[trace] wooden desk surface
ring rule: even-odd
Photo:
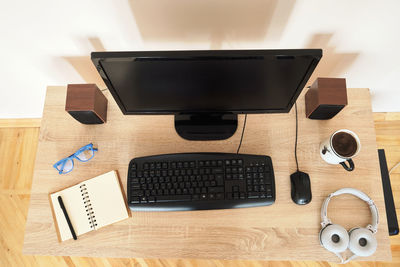
[[[181,139],[176,133],[173,126],[173,116],[123,116],[109,92],[104,92],[109,101],[107,123],[102,125],[84,125],[77,122],[64,111],[66,87],[48,87],[40,134],[23,250],[25,254],[91,256],[100,257],[183,258],[289,260],[315,260],[338,261],[335,256],[321,247],[318,238],[320,227],[320,209],[323,201],[329,193],[344,187],[354,187],[367,193],[376,203],[380,214],[377,252],[371,257],[357,259],[362,260],[391,261],[391,255],[372,114],[369,89],[348,89],[349,105],[333,119],[325,121],[308,120],[304,116],[304,91],[298,100],[299,120],[299,133],[298,154],[300,169],[310,174],[313,198],[311,203],[305,206],[299,206],[293,203],[290,197],[290,174],[295,171],[294,149],[295,123],[294,108],[287,114],[274,114],[248,115],[247,124],[242,146],[241,153],[264,154],[272,157],[276,182],[276,201],[272,206],[242,209],[176,212],[134,212],[129,219],[81,236],[77,241],[71,240],[62,243],[58,242],[47,194],[114,169],[118,170],[121,181],[125,189],[128,163],[132,158],[157,154],[187,152],[224,152],[235,153],[239,142],[244,117],[239,115],[239,129],[232,138],[222,141],[192,142]],[[354,172],[347,172],[339,165],[328,165],[319,157],[319,142],[338,129],[351,129],[359,135],[362,146],[360,154],[354,159],[356,167]],[[344,196],[330,201],[329,216],[333,222],[343,225],[348,229],[358,226],[365,226],[370,220],[369,210],[365,203],[351,196]],[[60,176],[51,165],[91,141],[100,149],[94,159],[86,163],[76,162],[73,172]]]

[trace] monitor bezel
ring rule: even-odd
[[[279,113],[288,113],[291,109],[316,67],[322,56],[322,49],[280,49],[278,50],[188,50],[166,51],[138,51],[104,52],[91,52],[91,59],[110,92],[124,115],[145,115],[143,114],[154,115],[160,114],[162,115],[188,113],[223,113],[246,114]],[[129,60],[137,58],[191,58],[206,57],[210,58],[221,57],[253,56],[304,57],[311,57],[312,61],[295,91],[287,106],[280,109],[249,109],[227,110],[168,110],[128,111],[125,107],[118,94],[100,63],[103,61],[111,61],[124,59]]]

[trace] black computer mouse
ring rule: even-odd
[[[303,205],[307,204],[311,201],[312,197],[310,179],[308,174],[300,171],[297,171],[290,176],[291,184],[291,195],[292,199],[296,204]]]

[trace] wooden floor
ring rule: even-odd
[[[278,262],[256,261],[238,261],[195,259],[127,259],[39,256],[21,255],[25,225],[28,209],[33,169],[39,131],[39,120],[0,120],[0,266],[197,266],[331,266],[336,266],[337,264],[322,262],[300,262],[286,261]],[[375,113],[374,115],[378,146],[385,149],[389,169],[400,161],[400,113]],[[393,261],[389,263],[360,262],[350,263],[351,266],[400,266],[400,236],[391,237]],[[400,217],[400,166],[391,176],[391,180],[397,213]]]

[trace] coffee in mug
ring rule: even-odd
[[[332,164],[341,164],[345,170],[350,171],[354,170],[354,163],[352,159],[354,157],[359,153],[361,146],[360,141],[357,135],[353,132],[349,130],[343,129],[335,132],[327,139],[321,143],[320,148],[320,155],[327,163]],[[346,164],[347,161],[349,165]]]

